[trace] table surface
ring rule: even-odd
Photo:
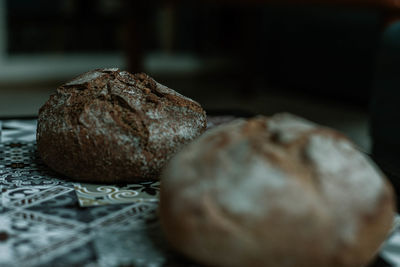
[[[36,120],[0,120],[0,255],[0,266],[85,266],[89,267],[102,266],[197,266],[180,257],[168,248],[162,236],[156,214],[157,205],[158,183],[154,182],[115,186],[111,185],[104,186],[74,183],[53,172],[44,165],[37,156],[35,142]],[[400,229],[397,229],[382,247],[379,260],[374,266],[400,266]],[[230,118],[216,118],[216,124]]]

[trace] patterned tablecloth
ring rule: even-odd
[[[49,170],[40,160],[36,152],[35,140],[36,120],[6,120],[0,122],[0,266],[84,266],[88,267],[105,266],[109,267],[118,266],[195,266],[195,265],[173,253],[167,246],[162,236],[156,214],[159,183],[155,182],[123,185],[101,185],[74,183]],[[400,266],[400,231],[398,228],[382,248],[380,255],[387,263],[379,266]]]

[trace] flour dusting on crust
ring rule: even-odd
[[[373,212],[376,208],[384,187],[382,176],[370,161],[358,151],[354,147],[349,141],[335,138],[334,136],[318,135],[312,135],[305,149],[306,153],[316,170],[322,196],[326,200],[339,223],[342,227],[339,229],[340,237],[347,242],[354,242],[357,234],[358,222],[360,213],[368,214]]]
[[[151,179],[157,179],[160,170],[174,153],[182,146],[202,133],[206,127],[206,116],[204,111],[198,103],[175,92],[171,89],[159,89],[160,85],[145,73],[133,74],[113,68],[96,70],[86,73],[59,87],[57,91],[41,109],[39,115],[37,135],[38,148],[45,162],[55,170],[76,179],[113,182],[129,182]]]
[[[277,137],[278,140],[283,143],[287,143],[291,142],[295,140],[305,133],[315,128],[317,126],[311,122],[297,116],[287,113],[280,113],[270,118],[267,123],[270,132]]]

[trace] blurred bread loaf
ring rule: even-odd
[[[173,157],[162,175],[160,202],[161,223],[168,240],[177,250],[198,262],[212,266],[240,267],[247,266],[290,267],[305,267],[316,266],[333,267],[344,266],[348,267],[365,266],[376,254],[392,225],[395,207],[393,191],[386,179],[368,158],[357,150],[351,142],[340,133],[289,114],[278,114],[271,117],[258,117],[247,120],[239,119],[208,131]]]

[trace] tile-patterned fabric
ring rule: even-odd
[[[150,181],[148,182],[142,182],[133,184],[123,185],[111,185],[99,184],[79,183],[75,183],[74,186],[76,193],[78,197],[80,206],[85,207],[112,204],[123,204],[135,202],[139,201],[143,201],[158,202],[158,196],[159,188],[160,184],[159,181]]]
[[[48,169],[41,161],[36,152],[35,139],[36,120],[13,121],[0,121],[0,183],[0,266],[10,267],[17,266],[84,266],[88,267],[139,266],[194,266],[196,265],[178,256],[169,249],[162,236],[156,214],[159,183],[144,183],[122,186],[73,183]],[[397,229],[384,245],[379,255],[390,264],[381,266],[400,266],[400,231]]]

